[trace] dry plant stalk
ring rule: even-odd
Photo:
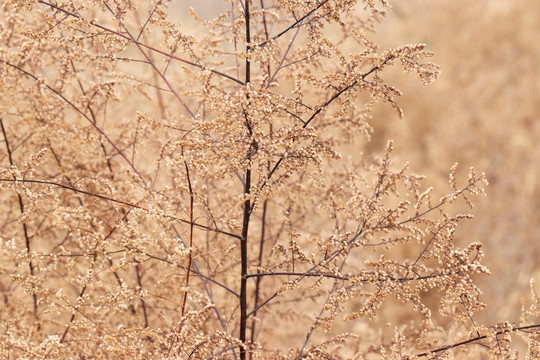
[[[2,293],[0,351],[4,358],[67,359],[285,359],[458,358],[475,350],[477,357],[511,358],[512,333],[525,335],[531,360],[538,355],[538,297],[533,289],[533,306],[524,306],[522,324],[476,325],[472,317],[484,306],[473,276],[488,273],[479,242],[460,247],[455,242],[457,224],[473,216],[457,212],[451,203],[461,201],[472,207],[471,198],[482,193],[486,177],[471,170],[466,181],[458,181],[457,166],[451,168],[448,194],[440,197],[406,166],[392,166],[392,142],[378,161],[360,153],[345,158],[340,153],[368,139],[371,108],[385,101],[401,116],[402,111],[395,99],[401,92],[383,79],[386,68],[397,66],[428,84],[438,78],[439,68],[425,60],[430,54],[421,43],[382,51],[369,37],[390,6],[386,1],[324,0],[237,0],[204,2],[203,10],[168,9],[168,1],[88,0],[84,1],[8,0],[3,3],[0,33],[0,121],[3,142],[0,157],[1,236],[0,287]],[[187,19],[189,10],[196,24],[189,28],[169,19],[176,15]],[[220,15],[203,13],[207,6],[223,6]],[[431,308],[424,299],[440,296],[438,308]],[[438,324],[431,313],[435,309],[448,320]],[[386,309],[400,316],[384,321]]]

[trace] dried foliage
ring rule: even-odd
[[[488,182],[471,168],[467,174],[452,165],[447,188],[431,188],[405,164],[393,165],[391,141],[379,157],[357,151],[371,136],[373,108],[384,102],[401,118],[403,112],[397,99],[402,93],[383,76],[394,67],[417,76],[422,84],[429,84],[439,77],[439,68],[427,60],[431,55],[422,43],[383,49],[374,41],[374,31],[389,9],[387,1],[317,0],[204,1],[200,9],[168,8],[168,1],[87,0],[83,1],[9,0],[3,2],[0,26],[0,121],[3,142],[0,157],[0,292],[0,352],[4,358],[61,359],[339,359],[478,358],[509,359],[517,357],[510,345],[518,335],[527,341],[529,360],[540,354],[538,295],[531,281],[532,302],[523,304],[521,321],[477,324],[473,315],[484,308],[476,275],[488,274],[481,243],[472,241],[461,247],[456,240],[456,227],[473,216],[464,212]]]

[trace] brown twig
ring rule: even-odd
[[[246,340],[247,318],[247,282],[248,252],[248,232],[252,208],[249,198],[251,190],[251,167],[246,168],[245,181],[243,191],[244,200],[243,207],[243,214],[241,238],[240,242],[241,254],[241,267],[240,290],[240,330],[239,339],[241,343],[240,356],[240,360],[246,360]],[[246,52],[249,54],[251,50],[250,17],[250,1],[246,1],[244,10],[246,37]],[[251,63],[248,55],[245,62],[245,83],[249,85],[251,76]],[[244,112],[246,119],[246,125],[251,136],[251,126],[246,112]],[[247,153],[252,149],[250,148]]]
[[[182,318],[185,314],[185,310],[189,287],[190,273],[192,262],[193,233],[194,229],[194,225],[193,221],[194,217],[194,195],[193,191],[189,172],[189,168],[185,159],[184,162],[186,173],[190,198],[190,222],[189,243],[188,264],[186,268],[186,272],[185,289],[181,312]]]
[[[385,65],[395,57],[390,55],[379,65],[375,66],[365,73],[363,74],[349,85],[334,93],[326,102],[319,106],[307,120],[303,121],[302,129],[305,129],[314,119],[321,111],[327,107],[342,95],[342,94],[358,85],[360,81],[364,80],[366,77],[375,72]],[[268,174],[266,182],[263,183],[262,188],[268,184],[268,181],[280,166],[285,158],[284,155],[282,155]]]
[[[245,85],[243,82],[229,75],[224,73],[217,70],[208,68],[185,59],[180,58],[143,43],[130,36],[127,36],[123,34],[98,24],[94,22],[90,22],[89,24],[100,29],[119,37],[123,38],[130,41],[139,46],[143,47],[160,54],[170,58],[198,68],[202,70],[209,71],[213,73],[221,76],[233,81],[241,85]],[[55,9],[80,20],[84,20],[81,16],[77,15],[58,6],[42,0],[38,0],[39,3],[43,4]]]
[[[263,47],[271,40],[275,40],[287,33],[289,31],[297,26],[302,23],[304,19],[308,18],[310,16],[330,0],[325,0],[321,2],[313,9],[300,18],[281,32],[274,36],[269,40],[267,40],[257,46]]]
[[[106,134],[93,120],[91,117],[90,117],[70,100],[65,97],[61,92],[55,89],[51,86],[41,81],[42,84],[60,98],[78,113],[80,114],[91,124],[94,129],[100,133],[115,150],[127,163],[139,178],[144,181],[143,177],[135,167],[132,162],[128,159],[126,155]],[[40,82],[39,78],[33,74],[23,69],[19,66],[5,61],[0,59],[0,63],[2,63],[14,68],[38,82]]]
[[[50,181],[27,179],[0,179],[0,182],[23,183],[30,183],[53,186],[90,196],[109,201],[130,207],[151,213],[151,211],[139,205],[106,196],[101,194],[93,193],[66,185]],[[203,225],[193,221],[193,225],[199,228],[229,236],[240,240],[242,236],[222,230]],[[191,221],[165,214],[158,214],[160,216],[187,224],[191,224]]]
[[[23,231],[25,240],[26,249],[29,256],[29,271],[33,281],[35,270],[31,259],[30,248],[30,239],[26,222],[22,222]],[[10,166],[14,166],[11,149],[9,145],[9,141],[5,129],[2,118],[0,118],[0,125],[5,142]],[[35,292],[32,293],[33,303],[34,316],[38,330],[40,329],[40,324],[38,320],[38,306],[37,295]],[[18,200],[21,217],[24,213],[24,205],[22,197],[20,193],[17,193]]]
[[[453,344],[444,346],[430,351],[415,355],[415,357],[427,357],[433,354],[438,353],[444,352],[457,347],[479,341],[488,338],[487,334],[482,336],[478,336],[471,339],[460,342]],[[509,332],[522,331],[536,328],[540,328],[540,324],[531,325],[513,328],[509,330],[496,331],[496,336]]]
[[[261,222],[261,234],[259,244],[259,249],[258,266],[262,266],[262,262],[264,247],[267,216],[268,200],[265,199],[263,203],[263,210]],[[256,309],[258,305],[261,287],[262,277],[256,277],[256,281],[254,295],[254,308]],[[251,342],[253,343],[255,340],[255,336],[256,320],[253,321],[251,328]],[[257,312],[255,310],[252,316],[256,316]],[[257,274],[261,274],[260,270],[257,270]],[[245,276],[249,279],[249,274]]]

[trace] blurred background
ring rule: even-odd
[[[467,169],[472,165],[480,172],[485,172],[490,184],[487,188],[487,198],[475,199],[474,219],[459,226],[456,239],[461,245],[476,241],[482,242],[486,256],[484,262],[492,270],[492,275],[477,278],[488,307],[476,316],[483,324],[490,325],[503,320],[519,321],[521,299],[530,300],[529,281],[533,278],[540,282],[540,122],[540,2],[520,0],[477,1],[453,0],[415,0],[406,2],[392,1],[393,9],[377,28],[375,39],[384,49],[408,43],[427,43],[427,49],[435,53],[432,62],[441,65],[441,79],[426,87],[412,76],[405,76],[396,68],[382,76],[404,92],[399,102],[405,113],[404,119],[396,119],[393,110],[383,104],[377,107],[371,124],[375,130],[367,148],[377,152],[382,152],[389,138],[395,141],[395,155],[401,162],[410,161],[413,171],[429,176],[426,183],[440,190],[447,189],[448,170],[455,161],[460,162],[458,173],[465,182]]]

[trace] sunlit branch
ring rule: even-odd
[[[99,24],[94,22],[90,22],[91,25],[119,37],[123,38],[140,46],[170,58],[200,69],[202,70],[209,71],[217,75],[224,77],[237,83],[241,85],[246,85],[242,81],[235,78],[227,74],[220,72],[220,71],[203,66],[185,59],[180,58],[171,54],[169,54],[156,48],[139,41],[129,36],[123,34]],[[43,4],[55,9],[80,20],[85,20],[78,15],[68,11],[62,8],[57,5],[42,0],[38,0],[39,3]]]
[[[93,193],[62,184],[49,181],[25,179],[20,180],[6,179],[0,179],[0,182],[21,183],[31,183],[44,185],[48,185],[61,188],[101,199],[137,209],[150,213],[152,213],[152,211],[136,204],[109,197],[104,195]],[[166,214],[155,214],[158,216],[164,217],[172,220],[181,222],[189,225],[192,224],[198,228],[226,235],[238,239],[242,238],[240,236],[226,231],[215,228],[213,228],[194,222]]]

